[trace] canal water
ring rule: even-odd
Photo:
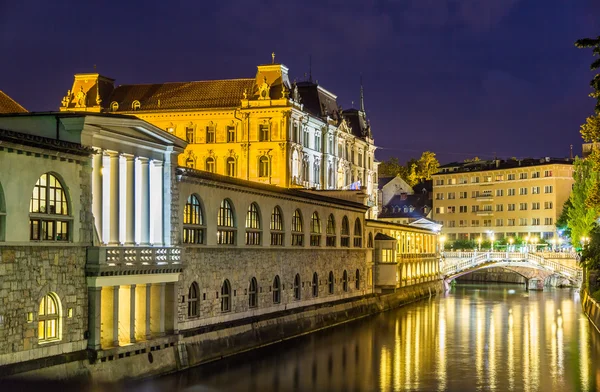
[[[466,284],[456,286],[446,295],[418,302],[398,309],[322,331],[289,341],[168,376],[136,383],[126,389],[130,391],[312,391],[600,391],[600,335],[582,312],[578,293],[570,289],[547,289],[543,292],[525,291],[524,285]]]

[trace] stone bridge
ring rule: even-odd
[[[442,271],[447,289],[452,280],[475,271],[487,268],[500,267],[516,273],[524,277],[528,289],[543,290],[544,285],[553,277],[562,280],[566,280],[572,285],[580,287],[583,280],[583,271],[577,264],[574,254],[563,254],[524,252],[493,252],[445,252],[442,256]]]

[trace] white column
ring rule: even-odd
[[[109,242],[110,238],[110,194],[111,180],[110,165],[111,163],[110,156],[105,153],[102,157],[102,218],[102,234],[101,232],[102,241],[105,245]]]
[[[127,158],[123,155],[119,155],[119,224],[119,243],[123,245],[126,241],[127,217],[128,212],[126,207],[127,201],[127,183],[129,179],[127,175]]]
[[[119,185],[120,158],[118,154],[110,154],[110,234],[109,239],[111,244],[119,244],[119,204],[120,200]]]
[[[103,216],[102,216],[103,186],[102,170],[103,162],[102,151],[97,151],[93,157],[92,178],[92,194],[93,206],[92,211],[94,218],[96,233],[101,242],[103,237],[102,222]],[[92,241],[95,241],[95,236],[93,236]]]
[[[165,161],[162,169],[163,189],[162,195],[164,196],[161,205],[163,206],[162,223],[162,242],[164,246],[171,246],[171,235],[172,191],[171,185],[173,180],[172,173],[173,175],[173,168],[171,164],[171,152],[167,151],[165,154]]]
[[[163,172],[162,174],[163,161],[152,160],[150,168],[150,244],[162,244],[162,233],[163,211],[164,206],[162,202],[163,198]]]
[[[151,193],[149,188],[150,184],[150,164],[147,158],[140,158],[140,174],[141,172],[140,181],[140,193],[139,197],[140,201],[140,243],[146,245],[150,243],[150,199]]]
[[[136,161],[134,156],[126,156],[126,188],[125,186],[126,193],[125,207],[126,215],[126,228],[125,243],[129,245],[135,244],[135,209],[136,203],[135,196],[135,165]]]

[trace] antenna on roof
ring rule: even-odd
[[[570,159],[573,159],[573,146],[571,143],[570,148]]]
[[[94,71],[96,71],[96,64],[94,64],[93,67]]]
[[[363,85],[362,72],[360,75],[360,111],[365,112],[364,103],[364,98]]]
[[[275,52],[272,52],[271,57],[272,55],[272,64],[275,64]]]
[[[312,55],[309,55],[309,82],[313,83],[312,82]]]

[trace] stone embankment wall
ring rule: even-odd
[[[597,330],[600,332],[600,304],[593,299],[588,293],[587,290],[581,290],[581,297],[582,305],[584,312],[588,317]]]
[[[382,295],[370,295],[358,298],[349,298],[334,302],[312,305],[259,316],[182,331],[178,337],[167,337],[161,342],[151,341],[148,347],[142,348],[132,353],[119,353],[91,364],[87,359],[68,361],[46,368],[19,374],[18,376],[30,377],[84,379],[94,382],[108,382],[161,375],[216,360],[267,345],[276,343],[319,330],[395,308],[414,301],[436,295],[443,290],[443,281],[435,281],[402,288],[394,293]]]
[[[524,277],[513,272],[508,271],[502,268],[489,268],[487,269],[480,270],[460,277],[455,280],[459,283],[485,283],[489,282],[500,283],[512,283],[525,284],[525,279]]]

